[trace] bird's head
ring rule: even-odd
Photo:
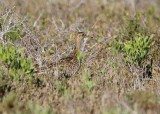
[[[92,37],[88,35],[83,32],[78,32],[77,34],[76,32],[75,43],[77,51],[79,51],[83,52],[86,44],[89,38],[90,38]]]
[[[90,38],[92,37],[88,35],[83,32],[78,32],[76,35],[75,39],[75,43],[77,58],[80,60],[83,58],[85,46],[89,38]]]

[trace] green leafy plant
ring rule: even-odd
[[[117,53],[122,51],[123,46],[123,42],[119,40],[115,39],[117,40],[113,40],[112,44],[111,44],[113,47],[112,53],[113,55],[117,54]]]
[[[79,61],[80,63],[82,61],[84,54],[84,52],[82,52],[78,51],[77,58]]]
[[[92,80],[91,73],[90,71],[85,72],[87,73],[83,73],[82,77],[82,81],[84,84],[84,86],[83,86],[85,90],[89,93],[90,93],[95,86],[96,85],[95,81]]]
[[[17,49],[12,45],[8,45],[10,44],[6,45],[4,48],[1,44],[0,47],[0,59],[5,66],[8,70],[10,76],[14,77],[18,77],[22,75],[33,73],[34,69],[33,64],[32,66],[32,61],[30,57],[25,57],[24,53],[24,49],[23,48]]]
[[[136,34],[135,37],[135,39],[128,41],[127,40],[124,44],[123,50],[125,57],[125,61],[130,63],[135,64],[141,65],[145,58],[147,57],[149,50],[153,44],[153,39],[152,41],[153,36],[154,35],[148,36],[141,34]]]
[[[153,35],[150,35],[147,28],[143,25],[145,25],[145,23],[142,24],[142,20],[143,16],[142,13],[138,12],[137,13],[134,17],[130,18],[125,18],[124,21],[124,26],[122,26],[119,33],[118,32],[118,37],[112,42],[113,50],[114,54],[121,53],[125,56],[124,57],[125,62],[130,63],[135,65],[136,64],[140,66],[143,66],[143,64],[142,64],[147,57],[150,49],[154,42],[153,39]]]

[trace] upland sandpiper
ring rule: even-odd
[[[49,65],[49,67],[56,66],[58,69],[58,75],[60,76],[69,77],[77,73],[78,73],[79,69],[80,70],[82,62],[82,57],[81,59],[80,55],[84,49],[84,45],[86,40],[84,39],[87,39],[87,35],[86,34],[82,32],[79,32],[75,34],[75,45],[73,51],[68,55],[64,57],[62,57],[58,60],[53,62]]]

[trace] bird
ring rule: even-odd
[[[84,43],[84,39],[88,37],[87,36],[84,32],[79,32],[75,34],[75,45],[73,51],[68,55],[64,57],[62,57],[58,60],[50,63],[52,64],[49,65],[50,68],[54,66],[55,64],[58,68],[58,73],[59,71],[58,75],[60,74],[61,77],[67,77],[65,78],[70,77],[78,73],[81,67],[82,63],[82,57],[79,57],[79,56],[82,52],[84,50],[84,46],[82,49],[82,44]]]

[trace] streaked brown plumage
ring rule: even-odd
[[[77,73],[78,73],[79,70],[81,66],[81,62],[83,61],[79,60],[78,60],[77,56],[80,51],[81,45],[83,38],[85,38],[86,35],[82,32],[80,32],[76,34],[75,39],[75,45],[74,49],[68,56],[64,57],[63,57],[57,61],[52,63],[51,62],[51,66],[56,65],[58,68],[59,74],[62,76],[69,77]]]

